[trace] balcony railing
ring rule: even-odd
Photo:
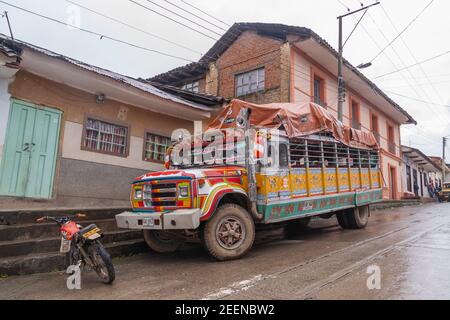
[[[388,142],[388,151],[392,154],[396,155],[397,154],[396,149],[396,144],[393,142]]]

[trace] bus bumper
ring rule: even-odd
[[[201,209],[183,209],[169,212],[161,213],[133,212],[125,212],[115,216],[119,228],[123,229],[146,230],[192,230],[197,229],[200,225],[200,221]]]

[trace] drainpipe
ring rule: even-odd
[[[257,207],[257,198],[256,175],[256,165],[253,150],[250,149],[251,144],[250,127],[250,122],[251,110],[247,108],[242,110],[240,115],[243,125],[245,132],[245,156],[246,166],[248,181],[248,194],[250,202],[250,211],[254,219],[258,222],[264,220],[264,215],[258,212]]]

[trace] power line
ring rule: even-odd
[[[425,63],[436,59],[446,55],[449,54],[450,54],[450,51],[447,51],[443,53],[433,57],[414,64],[401,69],[384,74],[373,78],[373,79],[377,79],[393,74],[397,73],[404,70],[409,69],[413,67],[418,66]]]
[[[140,7],[152,12],[165,18],[180,25],[189,29],[206,37],[215,41],[219,40],[207,34],[188,25],[170,17],[153,9],[146,6],[133,0],[127,0],[130,2]]]
[[[166,42],[181,48],[192,52],[198,54],[202,55],[202,53],[193,49],[180,44],[155,34],[139,28],[125,22],[112,17],[82,5],[74,1],[70,0],[64,0],[67,2],[82,8],[85,10],[109,20],[110,20],[127,27],[145,34],[155,38]]]
[[[361,25],[364,31],[376,46],[377,48],[381,49],[381,48],[377,41],[376,41],[362,23]],[[396,65],[389,55],[384,51],[383,53],[392,65],[396,71],[400,71]],[[400,72],[400,74],[405,82],[414,90],[412,91],[416,91],[414,87],[410,82],[408,78],[407,78]],[[386,40],[388,43],[389,41],[382,31],[374,21],[375,24],[378,28],[378,30]],[[440,120],[443,125],[447,125],[446,124],[442,118],[438,118],[439,122]],[[346,9],[347,7],[342,1],[338,0]],[[393,51],[399,56],[394,47],[392,47]],[[431,106],[426,105],[432,112]],[[414,81],[414,75],[413,77],[411,73],[410,74]],[[403,60],[399,57],[400,61],[402,61]],[[421,87],[422,91],[424,90]],[[369,16],[371,16],[370,14],[369,12]],[[428,100],[432,100],[430,99],[428,98]]]
[[[391,94],[395,95],[408,99],[423,103],[430,104],[438,106],[450,108],[450,105],[436,103],[429,101],[427,101],[408,96],[394,92],[388,90],[384,90],[387,92]]]
[[[445,84],[450,83],[450,80],[446,80],[448,81],[433,82],[429,82],[421,83],[421,85],[426,86],[433,86],[437,84]],[[388,86],[384,88],[391,89],[402,88],[409,87],[406,85],[402,85],[404,86]]]
[[[221,20],[214,16],[199,8],[195,6],[184,0],[180,0],[180,1],[193,8],[211,18],[212,18],[217,21],[227,26],[231,26],[231,25]]]
[[[385,15],[386,16],[396,32],[400,34],[393,20],[390,16],[387,11],[381,3],[382,12],[383,11]],[[415,55],[404,39],[402,35],[400,38],[402,42],[407,49],[410,54],[413,58],[416,63],[418,62],[418,61]],[[442,97],[434,85],[432,85],[432,87],[434,91],[442,103],[443,100]],[[420,69],[427,79],[427,80],[431,85],[431,80],[430,80],[428,75],[425,71],[423,67],[420,65]]]
[[[166,7],[151,0],[145,0],[148,2],[178,17],[190,22],[191,23],[206,30],[219,36],[221,36],[221,34],[213,30],[209,29],[209,28],[190,19]]]
[[[434,1],[435,0],[431,0],[425,8],[420,11],[418,15],[412,20],[408,24],[393,40],[388,43],[388,45],[383,48],[370,62],[372,62],[375,60],[389,47],[399,38],[400,38],[403,33],[422,15],[431,5]]]
[[[54,18],[49,17],[27,9],[9,3],[2,0],[0,0],[0,3],[7,5],[16,9],[50,21],[69,27],[82,31],[89,34],[98,36],[102,39],[107,39],[119,43],[123,44],[149,52],[155,53],[169,57],[190,62],[194,62],[194,61],[181,57],[166,53],[156,50],[148,48],[135,44],[119,39],[87,29],[82,28],[62,21]]]
[[[204,21],[205,21],[211,25],[215,27],[224,31],[226,31],[227,30],[220,26],[207,20],[192,12],[172,2],[168,0],[164,0],[164,1],[177,8],[188,13],[193,16]]]
[[[416,77],[416,79],[420,80],[429,79],[427,78],[432,79],[441,78],[450,77],[450,74],[443,74],[439,75],[432,75],[428,77]],[[378,81],[398,81],[405,80],[402,78],[389,78],[385,79],[381,79]]]
[[[409,68],[407,71],[409,75],[417,87],[421,90],[424,95],[424,96],[427,101],[431,101],[432,100],[429,96],[427,92],[419,82]],[[373,23],[377,28],[379,32],[388,43],[390,41],[389,40],[383,31],[375,20],[369,12],[369,16]],[[402,67],[406,67],[406,66],[402,58],[395,48],[396,47],[392,46],[391,49],[397,57],[401,63]],[[450,122],[450,120],[447,115],[446,117],[445,115],[446,120]],[[412,88],[411,84],[407,81],[408,85]],[[403,42],[404,42],[403,38],[401,37],[400,37]],[[419,98],[422,98],[421,94]],[[395,69],[398,70],[397,66]],[[431,106],[430,109],[431,111]]]

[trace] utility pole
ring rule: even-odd
[[[446,175],[445,171],[446,167],[445,153],[446,147],[447,138],[445,137],[443,137],[443,149],[442,166],[442,183],[445,183],[446,181]]]
[[[361,21],[365,14],[365,12],[356,25],[344,44],[343,39],[343,18],[357,13],[366,9],[366,13],[370,7],[381,4],[377,2],[367,6],[363,6],[359,9],[337,17],[339,24],[339,47],[338,54],[339,52],[338,63],[338,120],[343,122],[343,108],[345,101],[345,83],[343,77],[343,50],[346,43],[357,27]]]

